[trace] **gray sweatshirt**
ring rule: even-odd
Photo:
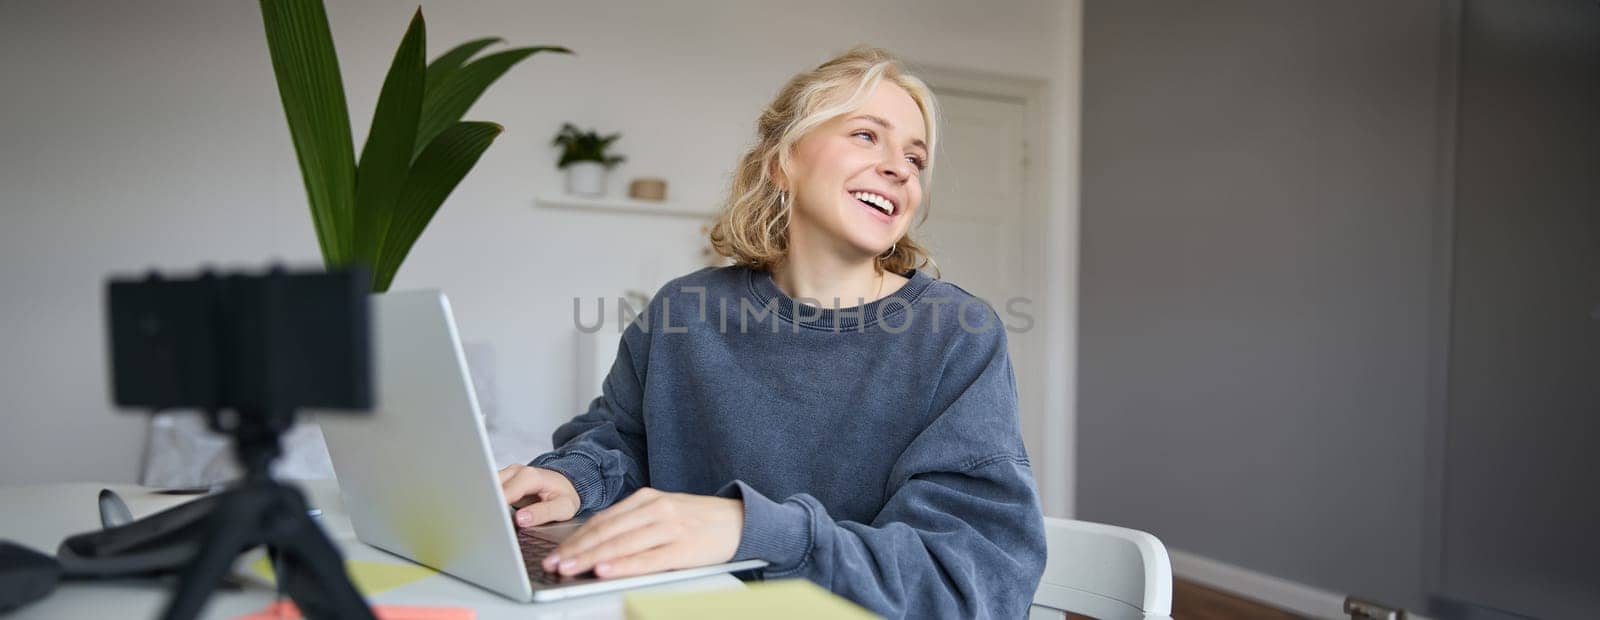
[[[1021,435],[1015,383],[1002,321],[990,306],[953,284],[914,270],[903,288],[876,302],[822,300],[805,306],[781,292],[768,272],[728,267],[702,269],[667,283],[624,332],[615,362],[590,409],[554,431],[555,450],[529,463],[565,474],[580,494],[582,515],[605,508],[641,487],[742,499],[745,520],[735,559],[765,559],[764,578],[803,577],[889,617],[1019,618],[1025,616],[1043,569],[1046,554],[1041,509]]]

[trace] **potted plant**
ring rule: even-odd
[[[592,129],[584,133],[570,123],[565,123],[553,142],[553,146],[561,146],[563,151],[557,167],[566,171],[566,190],[569,194],[599,196],[605,194],[607,170],[626,159],[622,155],[606,155],[606,149],[621,136],[616,133],[602,137]]]
[[[460,120],[491,84],[517,63],[538,52],[572,53],[560,46],[522,47],[472,58],[499,38],[483,38],[466,42],[426,63],[425,25],[420,6],[403,37],[382,86],[364,148],[356,160],[338,63],[322,0],[259,0],[275,77],[307,191],[313,222],[325,264],[330,268],[355,263],[365,264],[372,274],[371,291],[386,292],[404,258],[440,206],[504,128],[496,123]]]

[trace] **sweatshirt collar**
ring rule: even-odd
[[[750,291],[760,306],[775,305],[777,314],[789,322],[803,326],[831,331],[864,328],[907,312],[935,280],[928,272],[916,269],[900,274],[909,279],[903,286],[880,299],[864,304],[852,304],[850,300],[839,300],[839,308],[834,310],[832,300],[818,300],[820,307],[805,305],[790,297],[776,284],[770,271],[745,269]]]

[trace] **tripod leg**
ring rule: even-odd
[[[373,615],[367,604],[348,579],[341,554],[317,524],[307,515],[305,502],[296,489],[280,487],[281,501],[275,503],[272,543],[285,563],[286,582],[293,585],[287,592],[307,618],[373,619]]]
[[[202,522],[207,531],[205,541],[194,560],[183,570],[178,587],[162,615],[166,620],[189,620],[197,617],[213,590],[230,569],[234,561],[241,552],[256,544],[255,536],[258,530],[260,502],[246,495],[230,491],[228,496],[221,499],[210,516]]]

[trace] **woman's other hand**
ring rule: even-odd
[[[515,514],[514,521],[518,527],[531,527],[548,523],[569,520],[575,516],[582,502],[572,483],[565,475],[555,471],[522,465],[510,465],[498,471],[503,494],[508,504],[519,508]]]
[[[624,500],[592,517],[544,559],[543,569],[571,576],[592,569],[601,578],[637,575],[672,569],[710,565],[730,561],[739,546],[743,524],[743,506],[741,500],[698,495],[662,492],[648,487],[640,489]]]

